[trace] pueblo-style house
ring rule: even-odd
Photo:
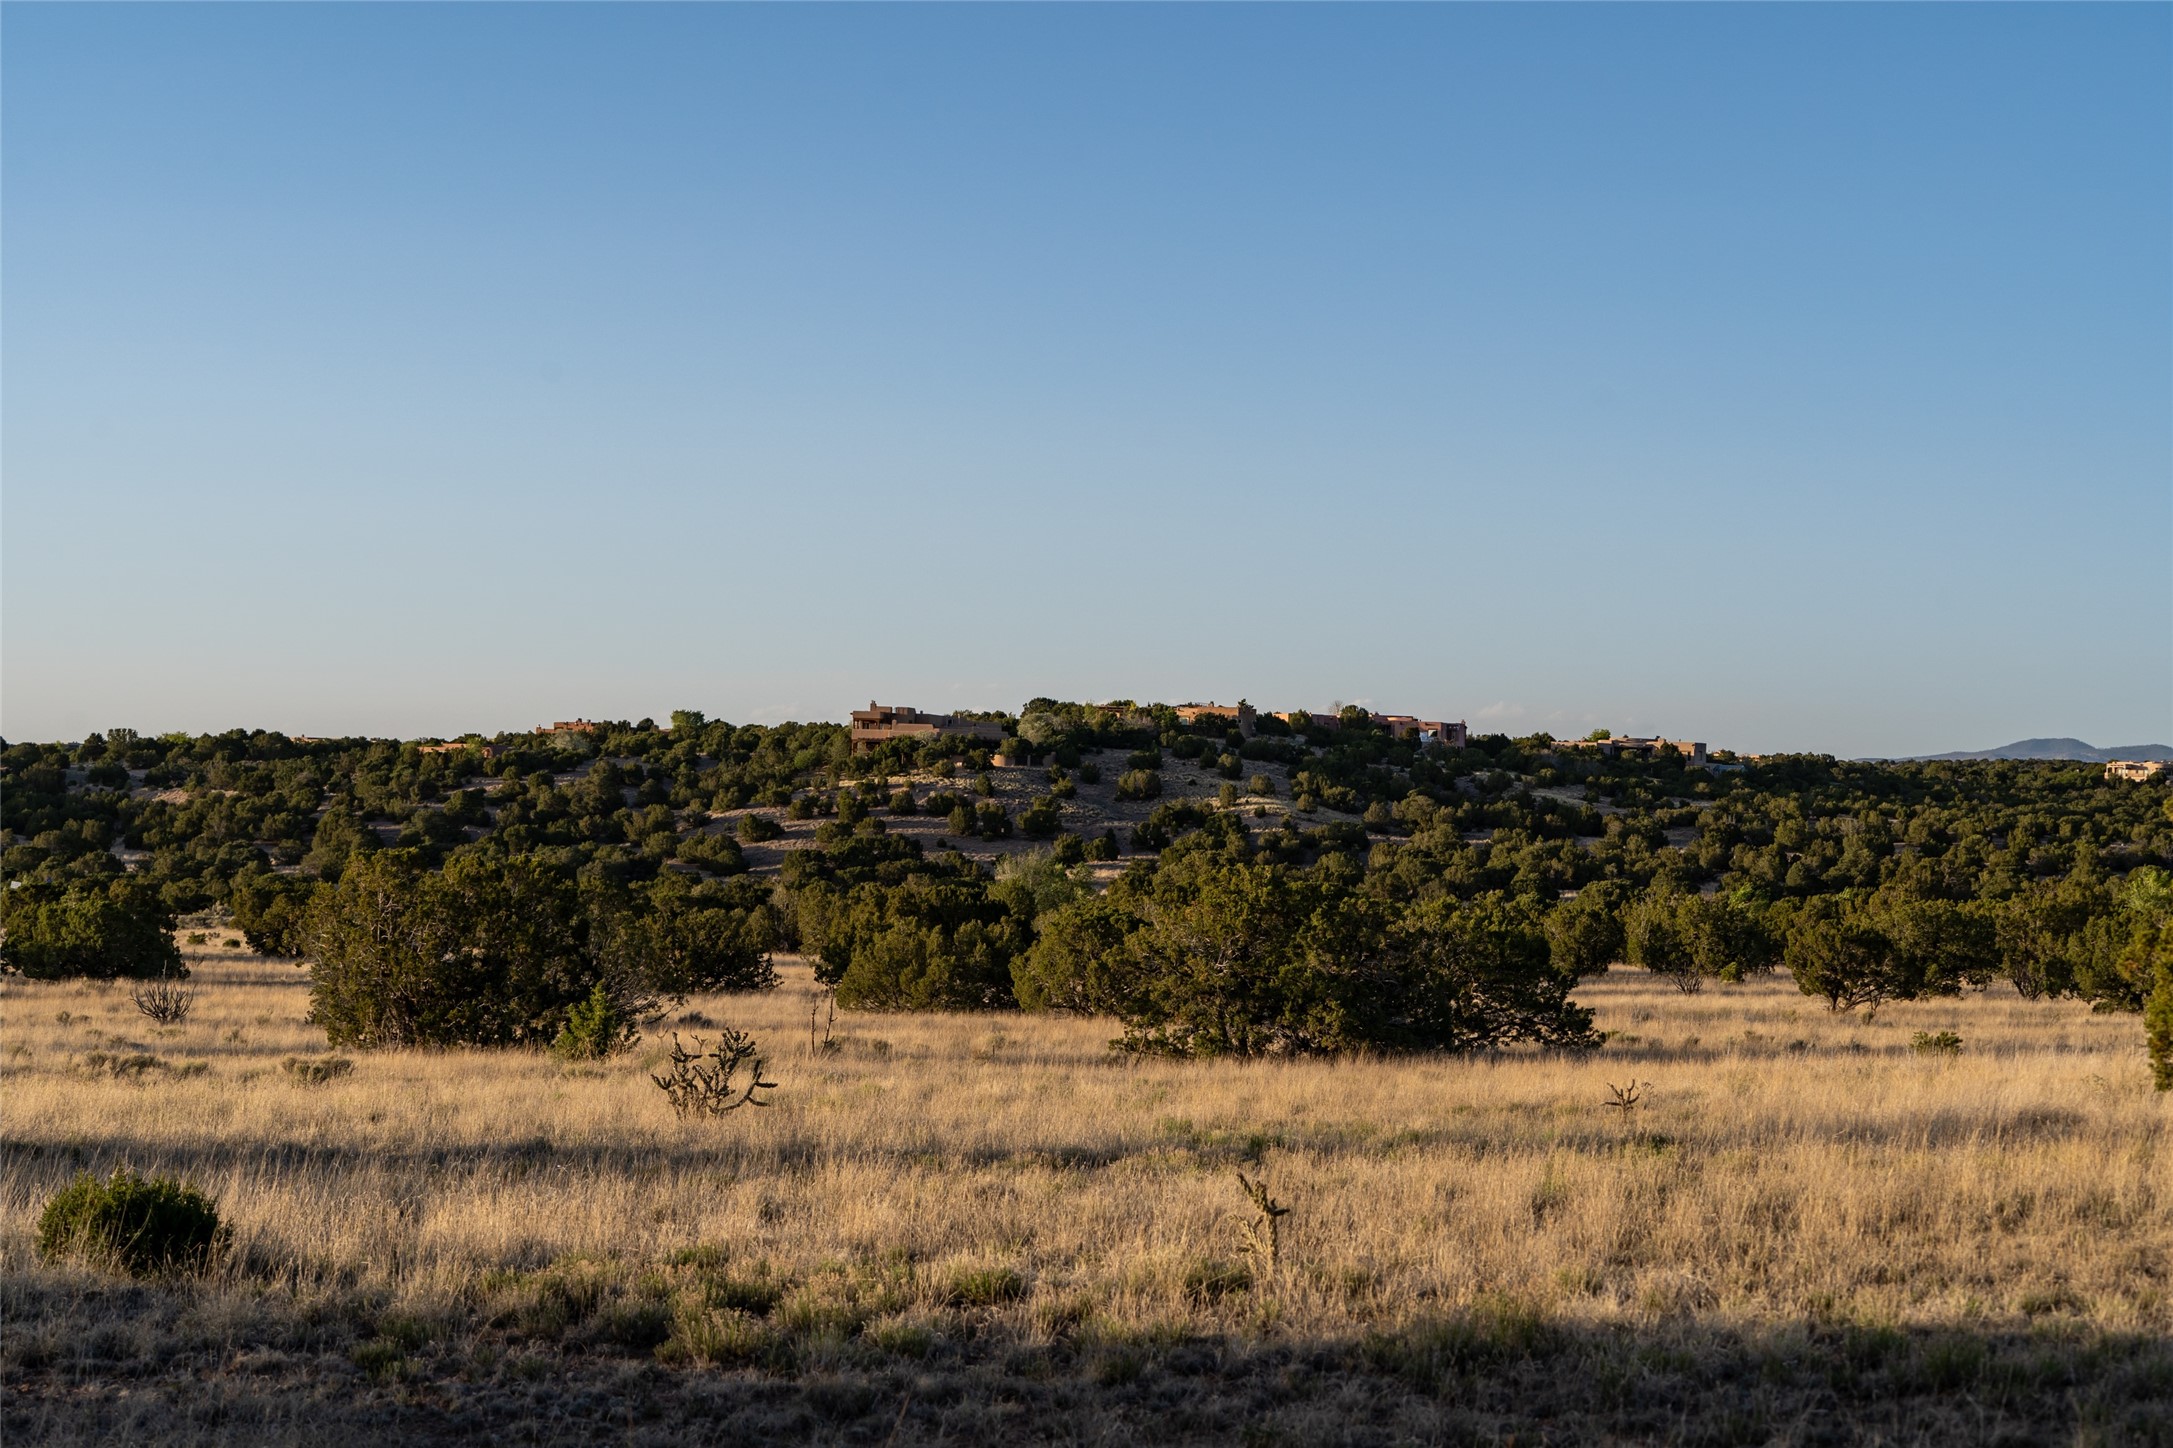
[[[1372,714],[1369,722],[1385,728],[1392,738],[1413,740],[1422,745],[1439,744],[1452,749],[1468,748],[1468,729],[1465,721],[1422,720],[1413,716],[1398,714]],[[1340,715],[1293,710],[1276,716],[1300,732],[1333,732],[1343,727]]]
[[[997,743],[1003,739],[1002,727],[992,722],[960,719],[954,716],[924,713],[909,706],[879,706],[872,699],[867,709],[851,711],[850,746],[853,755],[870,753],[891,740],[922,737],[958,737]]]
[[[1256,712],[1250,704],[1242,702],[1236,705],[1225,706],[1212,702],[1206,704],[1192,703],[1175,706],[1174,712],[1181,723],[1189,727],[1205,723],[1235,724],[1244,735],[1249,737],[1255,733]]]

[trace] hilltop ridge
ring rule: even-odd
[[[2173,746],[2158,744],[2141,744],[2100,748],[2071,737],[2026,739],[1984,750],[1951,752],[1909,757],[1912,762],[1991,760],[2070,760],[2103,764],[2113,760],[2173,760]]]

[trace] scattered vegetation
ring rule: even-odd
[[[209,1076],[150,1071],[143,1084],[78,1071],[86,1031],[135,1017],[124,985],[11,983],[8,1141],[0,1149],[0,1230],[25,1245],[9,1285],[7,1438],[46,1442],[87,1426],[135,1441],[276,1441],[305,1419],[334,1437],[439,1435],[455,1397],[468,1427],[507,1437],[543,1419],[576,1436],[680,1441],[734,1434],[938,1441],[1147,1436],[1183,1411],[1190,1441],[1499,1441],[1537,1431],[1581,1442],[1650,1437],[1677,1421],[1728,1423],[1731,1437],[1974,1443],[1995,1415],[2016,1442],[2154,1441],[2173,1335],[2151,1266],[2173,1248],[2153,1142],[2163,1105],[2136,1070],[2133,1018],[1997,989],[1830,1015],[1776,974],[1684,995],[1662,976],[1620,968],[1577,983],[1600,1054],[1507,1049],[1471,1059],[1370,1052],[1325,1059],[1108,1059],[1109,1020],[1063,1012],[890,1017],[882,1056],[841,1007],[838,1051],[815,1057],[722,1141],[630,1096],[645,1073],[626,1062],[570,1073],[543,1054],[457,1047],[390,1053],[303,1101],[278,1063],[322,1046],[305,1021],[307,973],[206,961],[189,1042],[247,1028]],[[32,1259],[40,1209],[86,1165],[102,1183],[123,1156],[140,1171],[196,1179],[235,1236],[201,1280],[112,1282]],[[787,959],[788,993],[695,996],[688,1008],[767,1042],[809,1030],[810,965]],[[1929,1070],[1908,1048],[1917,1031],[1965,1036],[1969,1049]],[[1602,1102],[1630,1076],[1658,1078],[1621,1131]],[[1286,1209],[1269,1266],[1249,1185]],[[1011,894],[1058,886],[1037,869],[989,883]]]
[[[0,748],[9,890],[0,967],[29,978],[177,978],[176,913],[224,908],[253,949],[310,962],[317,1017],[340,1047],[553,1046],[600,989],[624,1021],[697,990],[768,988],[778,952],[811,953],[845,1009],[1095,1010],[1119,1014],[1130,1049],[1191,1055],[1590,1047],[1566,994],[1577,980],[1626,959],[1692,993],[1778,969],[1838,1013],[1875,1020],[1900,1001],[1951,997],[2004,981],[2024,997],[2141,1014],[2156,1073],[2173,1086],[2173,825],[2164,789],[2105,781],[2093,766],[2029,762],[1858,763],[1801,755],[1696,767],[1678,756],[1608,758],[1556,748],[1549,736],[1482,736],[1459,750],[1392,737],[1361,708],[1295,729],[1264,714],[1254,735],[1155,705],[1032,700],[1002,724],[1010,751],[1038,762],[1047,793],[995,788],[988,741],[907,739],[855,756],[838,725],[733,726],[695,712],[441,752],[376,740],[294,740],[268,732],[149,737],[116,729],[75,744]],[[1123,825],[1133,856],[1121,880],[1090,874],[1064,890],[1015,889],[992,865],[1027,841],[1060,872],[1122,856]]]

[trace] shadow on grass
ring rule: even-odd
[[[660,1171],[784,1172],[817,1165],[834,1156],[834,1146],[795,1135],[775,1135],[720,1125],[708,1141],[556,1142],[544,1136],[490,1142],[410,1147],[264,1141],[186,1145],[115,1134],[91,1143],[0,1142],[7,1169],[55,1189],[78,1169],[103,1172],[121,1164],[201,1179],[240,1169],[254,1174],[449,1173],[518,1179],[543,1170],[650,1178]],[[1049,1142],[1029,1147],[932,1149],[924,1143],[855,1146],[855,1157],[938,1170],[1004,1167],[1022,1170],[1098,1170],[1126,1162],[1181,1156],[1197,1167],[1218,1168],[1255,1162],[1266,1148],[1306,1151],[1324,1157],[1467,1147],[1477,1153],[1501,1149],[1501,1121],[1480,1113],[1439,1126],[1379,1134],[1335,1123],[1266,1133],[1203,1129],[1168,1120],[1121,1141]],[[1852,1121],[1830,1135],[1833,1140],[1873,1146],[1891,1143],[1942,1146],[2064,1138],[2086,1128],[2082,1114],[2052,1107],[2032,1107],[2005,1113],[1943,1110],[1890,1121]],[[1652,1131],[1628,1132],[1612,1121],[1564,1122],[1549,1116],[1530,1144],[1537,1149],[1609,1156],[1697,1144]]]
[[[739,1290],[696,1339],[660,1305],[646,1319],[606,1293],[572,1294],[544,1320],[473,1304],[422,1314],[358,1300],[341,1306],[205,1287],[134,1285],[35,1270],[0,1280],[0,1310],[10,1326],[0,1358],[10,1390],[0,1411],[0,1442],[492,1442],[674,1444],[742,1441],[840,1443],[1031,1442],[1271,1444],[1515,1443],[2173,1445],[2173,1342],[2161,1335],[2108,1333],[2071,1322],[2038,1330],[1905,1329],[1864,1323],[1786,1324],[1753,1331],[1684,1319],[1640,1327],[1573,1325],[1505,1300],[1350,1339],[1126,1329],[983,1304],[901,1319],[794,1313],[791,1299]]]

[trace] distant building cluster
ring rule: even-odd
[[[850,744],[853,754],[867,754],[892,740],[915,737],[955,737],[998,743],[1005,737],[1001,725],[991,722],[923,712],[909,706],[882,706],[871,700],[868,708],[851,713]],[[1369,718],[1395,738],[1455,748],[1467,747],[1469,737],[1464,721],[1425,720],[1403,714],[1374,714]],[[1171,707],[1179,722],[1187,727],[1214,726],[1236,727],[1246,737],[1255,735],[1260,715],[1250,703],[1193,702]],[[1332,731],[1344,726],[1339,715],[1302,712],[1284,712],[1274,716],[1297,730]],[[994,762],[999,766],[1026,761],[999,754]],[[1132,712],[1139,722],[1151,722],[1152,714],[1142,708]]]
[[[1429,721],[1402,714],[1375,714],[1372,722],[1385,726],[1393,738],[1414,740],[1422,744],[1438,743],[1450,748],[1462,749],[1468,745],[1468,730],[1464,721]]]
[[[473,739],[418,745],[418,752],[425,754],[446,754],[471,751],[486,760],[496,758],[505,752],[506,746]]]
[[[1410,715],[1376,713],[1369,716],[1371,723],[1384,727],[1395,739],[1411,739],[1423,745],[1437,743],[1449,748],[1461,749],[1468,746],[1468,729],[1465,721],[1422,720]],[[1304,711],[1288,711],[1275,715],[1296,731],[1331,732],[1341,729],[1343,721],[1339,715]]]
[[[849,735],[851,753],[865,755],[896,739],[959,738],[1000,746],[1006,736],[1003,726],[995,721],[924,712],[908,705],[880,705],[872,700],[866,709],[852,711]],[[1555,750],[1594,752],[1605,758],[1654,756],[1671,751],[1693,766],[1735,769],[1743,764],[1713,765],[1705,741],[1629,736],[1554,741]],[[1394,739],[1455,749],[1469,748],[1470,736],[1466,721],[1430,720],[1399,713],[1361,713],[1364,723],[1383,729]],[[1248,738],[1255,734],[1260,716],[1250,703],[1222,704],[1213,700],[1172,706],[1178,721],[1189,727],[1220,725],[1235,727]],[[1345,727],[1343,714],[1288,710],[1272,715],[1297,732],[1335,732]],[[2114,761],[2106,765],[2106,778],[2136,781],[2154,780],[2173,772],[2173,764],[2163,761]],[[504,752],[504,746],[470,740],[417,746],[424,754],[474,750],[487,759]],[[535,727],[535,735],[595,735],[604,727],[587,719],[572,719]],[[998,755],[997,765],[1024,764],[1026,759]],[[1145,723],[1153,717],[1146,709],[1133,709],[1134,718]]]
[[[1649,757],[1666,750],[1672,750],[1682,755],[1690,764],[1702,766],[1709,764],[1707,745],[1704,741],[1670,740],[1660,737],[1647,738],[1625,736],[1591,740],[1557,740],[1553,747],[1557,749],[1592,750],[1607,758],[1615,758],[1626,754]]]
[[[871,753],[885,743],[898,739],[922,737],[957,737],[996,743],[1003,739],[1002,727],[993,722],[961,719],[956,716],[924,713],[910,706],[879,706],[872,699],[867,710],[856,710],[851,713],[850,747],[853,754]]]
[[[2106,763],[2104,776],[2108,781],[2117,780],[2142,783],[2159,779],[2173,773],[2173,762],[2161,760],[2114,760]]]

